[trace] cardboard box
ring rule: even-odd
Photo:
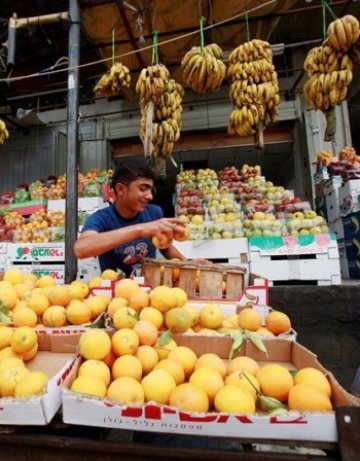
[[[346,182],[343,186],[339,188],[339,200],[340,216],[344,217],[353,212],[360,211],[360,179],[351,180]]]
[[[74,367],[63,389],[63,421],[66,423],[118,429],[137,430],[165,433],[234,438],[260,441],[269,440],[284,440],[334,442],[338,441],[335,412],[303,412],[293,411],[277,416],[213,413],[191,413],[168,406],[161,406],[151,402],[139,407],[125,406],[118,402],[107,399],[98,399],[72,392],[68,389],[76,375],[76,367]],[[343,390],[334,377],[321,366],[315,355],[296,342],[278,339],[279,340],[264,340],[268,353],[268,359],[248,341],[243,344],[240,354],[250,356],[262,364],[269,362],[278,362],[290,369],[297,369],[307,366],[313,366],[328,374],[332,386],[334,405],[360,405],[360,400]],[[199,339],[195,336],[183,336],[183,345],[190,347],[199,355],[208,352],[213,352],[222,357],[228,357],[232,341],[227,337],[208,337]],[[77,365],[81,364],[79,357]]]
[[[44,394],[25,398],[18,399],[10,397],[0,399],[1,416],[0,421],[0,425],[45,425],[49,423],[60,408],[62,401],[62,386],[66,378],[76,364],[76,358],[73,352],[71,353],[66,352],[66,347],[63,347],[63,340],[59,340],[56,344],[46,344],[39,342],[39,348],[41,348],[35,357],[26,364],[31,371],[41,371],[47,374],[49,380]]]
[[[8,243],[6,242],[0,242],[0,254],[2,255],[6,255],[7,253],[7,249]]]
[[[50,243],[8,243],[7,252],[8,258],[13,262],[43,262],[52,263],[65,261],[65,246],[64,242],[54,242]]]
[[[360,238],[360,211],[358,212],[352,213],[342,219],[343,226],[344,230],[344,238],[346,239],[350,239],[356,236],[359,240]]]
[[[100,209],[105,208],[109,204],[101,197],[78,197],[78,211],[82,211],[91,214]],[[48,211],[65,211],[66,203],[66,199],[61,199],[59,200],[49,200],[47,205]]]
[[[88,258],[80,260],[78,260],[78,268],[77,279],[85,282],[89,282],[93,277],[101,276],[102,271],[101,271],[98,258],[94,257],[92,258]]]
[[[344,241],[344,237],[345,235],[344,230],[343,219],[346,219],[344,218],[339,218],[329,224],[329,228],[331,232],[332,233],[336,235],[336,240],[337,238],[338,245]]]

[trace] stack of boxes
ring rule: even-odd
[[[327,179],[323,177],[315,182],[317,212],[325,217],[328,223],[331,232],[336,233],[340,258],[341,273],[343,278],[360,278],[360,179],[349,180],[343,184],[341,176],[334,176]]]

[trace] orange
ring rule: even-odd
[[[24,279],[24,274],[20,269],[16,268],[10,268],[4,273],[3,280],[9,282],[13,285],[23,283]]]
[[[295,374],[294,381],[295,384],[305,384],[313,386],[322,391],[330,398],[332,394],[331,386],[326,376],[319,370],[315,368],[311,367],[306,367],[301,369]]]
[[[149,306],[150,300],[149,295],[146,291],[140,290],[139,290],[132,292],[129,298],[129,306],[138,312],[142,310],[144,308]]]
[[[273,332],[272,332],[268,329],[265,327],[260,327],[259,329],[254,332],[258,334],[258,335],[263,336],[273,337],[275,336]]]
[[[175,332],[184,332],[188,330],[192,324],[192,319],[190,315],[186,310],[181,307],[176,307],[165,313],[165,323],[168,329]]]
[[[251,395],[245,390],[238,386],[230,384],[227,384],[219,390],[216,395],[214,401],[214,405],[216,410],[220,412],[240,414],[255,414],[255,402]]]
[[[109,280],[114,281],[118,279],[121,272],[119,273],[116,271],[111,269],[107,269],[103,271],[101,275],[101,278],[105,280]]]
[[[35,293],[37,294],[30,294],[30,295],[26,297],[27,306],[31,309],[39,316],[43,315],[43,314],[50,304],[48,299],[46,295],[39,293]]]
[[[255,376],[260,368],[260,367],[256,361],[250,357],[244,356],[239,356],[234,358],[230,361],[230,362],[228,366],[227,373],[229,375],[235,372],[244,371],[248,372]]]
[[[225,378],[225,384],[232,384],[240,387],[244,389],[249,392],[252,396],[255,402],[256,402],[258,396],[257,391],[260,391],[260,386],[258,381],[255,376],[248,372],[242,371],[244,372],[235,372]]]
[[[94,319],[98,317],[101,313],[105,312],[109,299],[108,297],[103,298],[103,295],[94,295],[96,296],[91,296],[85,299],[83,302],[85,304],[91,309],[91,319]]]
[[[137,322],[138,316],[137,312],[133,309],[129,307],[119,307],[115,312],[113,316],[113,322],[114,326],[116,329],[127,328],[133,328]]]
[[[265,318],[266,328],[276,335],[284,333],[291,329],[291,322],[289,317],[285,313],[278,311],[270,311]]]
[[[271,363],[263,367],[257,372],[256,377],[259,383],[261,392],[266,396],[273,397],[283,402],[287,402],[289,391],[294,385],[294,381],[292,376],[288,370],[284,366],[277,364]]]
[[[209,401],[207,396],[204,390],[200,387],[195,384],[189,383],[185,383],[177,386],[172,392],[170,396],[169,403],[170,405],[179,409],[179,410],[192,412],[199,413],[207,413],[209,410]]]
[[[199,312],[196,308],[196,307],[190,304],[185,304],[185,305],[181,307],[188,312],[190,316],[192,321],[191,326],[193,326],[198,321],[199,317]]]
[[[14,290],[16,293],[19,299],[24,299],[25,296],[31,293],[31,287],[26,283],[19,283],[21,284],[14,285]]]
[[[155,247],[159,249],[166,249],[170,247],[172,243],[172,239],[166,233],[162,232],[161,232],[158,234],[153,236],[152,238],[152,242]]]
[[[29,351],[34,347],[37,342],[37,335],[33,328],[26,326],[21,326],[16,329],[13,334],[11,338],[11,346],[15,353],[22,354]]]
[[[111,319],[113,317],[115,313],[120,307],[124,307],[128,306],[128,300],[124,298],[113,298],[110,302],[107,307],[107,313]]]
[[[177,300],[175,292],[172,291],[172,289],[164,285],[160,285],[152,290],[150,294],[150,305],[155,308],[164,313],[173,308],[176,307]]]
[[[158,363],[159,359],[157,352],[152,346],[144,345],[142,345],[138,347],[138,348],[135,355],[140,361],[142,365],[143,372],[144,376],[154,369],[155,365]]]
[[[70,324],[77,325],[86,324],[90,322],[92,317],[92,311],[90,307],[85,302],[78,300],[72,300],[66,308],[66,314],[67,320]]]
[[[0,350],[10,345],[11,338],[13,333],[13,329],[11,327],[5,326],[0,326]]]
[[[171,289],[174,294],[175,294],[176,300],[176,307],[181,307],[185,305],[187,303],[188,299],[187,294],[182,288],[178,287],[174,287]]]
[[[0,287],[0,303],[1,303],[10,309],[11,309],[15,306],[18,301],[18,297],[16,292],[14,288],[12,287],[11,287],[4,286]]]
[[[243,308],[245,309],[241,309],[238,315],[238,325],[243,329],[254,331],[258,330],[261,327],[262,323],[262,317],[260,313],[251,308]]]
[[[7,358],[13,357],[22,359],[22,355],[14,352],[11,346],[7,346],[0,350],[0,361]]]
[[[307,384],[297,384],[290,389],[288,399],[288,405],[290,410],[307,411],[332,411],[332,404],[328,396],[324,392],[317,388]]]
[[[15,387],[14,392],[14,397],[29,397],[27,396],[42,394],[45,390],[48,379],[47,375],[45,373],[37,371],[33,371],[26,374],[19,380]]]
[[[80,336],[79,343],[79,353],[86,359],[101,360],[105,358],[111,349],[111,341],[109,335],[103,330],[96,328],[88,330]]]
[[[131,406],[136,405],[141,405],[144,403],[145,399],[144,391],[141,384],[133,378],[129,377],[120,377],[113,381],[110,385],[107,391],[107,397],[113,400],[115,400]]]
[[[132,293],[137,291],[140,290],[139,284],[134,280],[132,279],[125,278],[118,281],[115,286],[115,297],[124,298],[128,300],[128,302]]]
[[[131,329],[127,328],[123,328],[116,331],[113,335],[111,339],[111,343],[113,352],[118,356],[124,355],[126,354],[130,354],[134,355],[139,345],[139,337],[136,332]]]
[[[141,384],[144,390],[145,397],[145,401],[153,401],[160,404],[168,404],[170,396],[172,392],[176,387],[176,383],[172,375],[168,371],[161,369],[154,369],[147,375],[142,379]]]
[[[152,307],[146,307],[141,310],[141,311],[139,315],[139,320],[146,320],[154,324],[154,325],[158,330],[162,327],[164,320],[162,313],[158,310]]]
[[[14,396],[15,387],[22,377],[29,373],[29,370],[24,366],[17,367],[9,368],[0,373],[0,397]]]
[[[45,327],[60,327],[66,325],[67,321],[67,312],[65,308],[66,307],[54,305],[45,310],[45,311],[42,316],[42,321]]]
[[[158,337],[158,331],[154,324],[146,320],[140,320],[138,321],[137,321],[133,328],[133,329],[137,334],[139,338],[139,344],[142,345],[154,345]]]
[[[156,364],[154,368],[157,369],[163,369],[169,372],[173,377],[177,386],[185,381],[185,375],[184,370],[180,363],[174,360],[167,358],[160,361]]]
[[[202,326],[206,328],[212,329],[216,329],[221,327],[224,317],[223,313],[220,307],[216,304],[209,304],[202,307],[200,311],[200,315],[199,320]]]
[[[70,290],[68,285],[55,285],[50,291],[49,289],[48,296],[49,300],[52,305],[59,305],[66,306],[70,303],[71,299],[71,295]]]
[[[45,275],[38,278],[38,280],[36,282],[36,286],[40,288],[42,288],[46,286],[55,286],[56,283],[54,279],[49,275]]]
[[[4,371],[12,368],[25,367],[25,365],[21,357],[8,357],[7,358],[3,358],[0,363],[0,373],[2,373]]]
[[[88,295],[89,291],[89,287],[86,283],[79,280],[74,280],[70,285],[69,290],[70,288],[70,294],[73,300],[74,298],[82,300]],[[80,288],[82,293],[81,296],[78,288]]]
[[[186,377],[190,376],[194,369],[197,356],[193,350],[186,346],[177,346],[169,353],[168,358],[172,359],[180,363],[183,367]]]
[[[102,359],[101,360],[111,369],[112,366],[117,357],[111,349],[108,354]]]
[[[173,338],[172,340],[172,338],[165,342],[162,337],[161,335],[157,340],[154,346],[154,348],[156,351],[160,360],[164,358],[167,358],[172,350],[174,350],[177,346],[177,344]]]
[[[98,360],[90,359],[84,361],[80,366],[78,372],[78,376],[87,375],[91,375],[99,377],[103,380],[106,386],[108,386],[110,382],[111,376],[109,367],[102,361]]]
[[[23,307],[18,309],[13,313],[12,319],[13,325],[16,327],[26,326],[30,327],[34,327],[37,323],[37,316],[35,312],[31,309],[27,307]]]
[[[24,362],[28,361],[35,357],[38,351],[38,343],[34,343],[36,344],[30,350],[25,352],[22,355],[22,359],[23,357]]]
[[[195,370],[201,367],[210,367],[217,370],[219,372],[223,379],[225,378],[227,370],[226,371],[226,366],[223,360],[217,355],[213,353],[205,353],[196,359],[195,364]]]
[[[189,227],[185,225],[183,226],[177,225],[174,230],[173,232],[173,236],[175,240],[181,242],[187,240],[190,232],[189,229]]]
[[[119,357],[114,361],[111,372],[113,380],[120,377],[125,376],[131,377],[139,381],[141,380],[143,371],[142,368],[142,364],[140,360],[135,356],[130,354],[126,354]]]
[[[105,397],[107,392],[107,387],[102,378],[97,376],[84,374],[77,377],[70,386],[70,390],[74,392],[91,395],[99,397]]]
[[[206,366],[194,370],[189,379],[189,383],[194,384],[202,388],[206,393],[208,397],[210,404],[213,404],[216,393],[224,386],[224,382],[219,372],[213,368]]]

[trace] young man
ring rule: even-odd
[[[164,218],[162,210],[158,205],[149,204],[153,198],[153,193],[155,174],[147,165],[143,158],[134,158],[123,162],[114,173],[111,184],[115,194],[115,200],[113,204],[92,214],[86,221],[81,234],[74,245],[74,252],[77,258],[81,259],[95,256],[99,257],[100,266],[102,271],[106,269],[123,270],[128,277],[133,270],[140,267],[142,261],[145,257],[156,258],[156,249],[152,242],[152,237],[165,233],[172,240],[175,227],[180,230],[184,227],[178,227],[182,222],[175,218]],[[167,259],[176,258],[185,261],[185,257],[172,245],[164,250],[160,250]]]

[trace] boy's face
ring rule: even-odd
[[[127,185],[122,183],[117,183],[115,187],[116,197],[116,201],[118,205],[125,208],[128,212],[137,213],[144,211],[149,202],[153,199],[153,190],[154,184],[152,179],[146,178],[138,178]]]

